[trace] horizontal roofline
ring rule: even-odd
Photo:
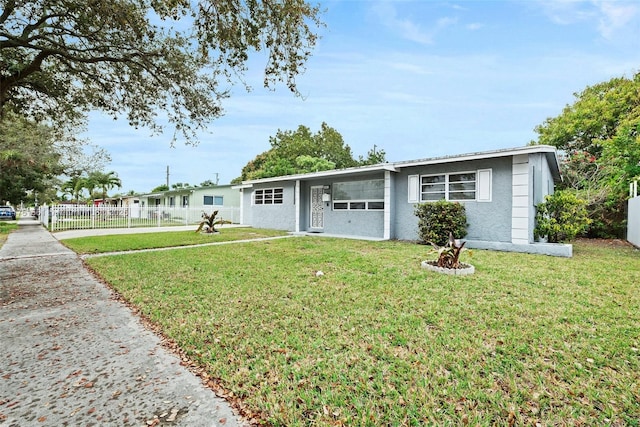
[[[476,160],[509,156],[529,154],[542,153],[546,154],[554,177],[557,181],[561,179],[556,147],[545,145],[529,145],[529,146],[486,151],[436,157],[413,160],[347,168],[307,173],[266,178],[243,181],[241,185],[237,185],[232,188],[251,188],[253,184],[285,181],[304,180],[353,174],[363,174],[373,172],[389,171],[396,172],[400,169],[408,167]]]
[[[331,176],[337,176],[349,174],[364,174],[374,172],[386,171],[387,170],[395,172],[396,171],[392,163],[381,163],[381,164],[362,166],[341,169],[337,169],[315,172],[291,175],[285,175],[276,177],[264,178],[261,179],[242,181],[243,187],[235,186],[238,188],[250,188],[255,183],[265,183],[283,181],[308,180]]]
[[[556,148],[548,145],[532,145],[530,146],[520,147],[478,152],[467,153],[458,155],[453,155],[398,162],[393,163],[395,166],[401,168],[405,167],[432,164],[455,162],[509,156],[525,154],[541,153],[551,153],[555,155],[557,152]]]

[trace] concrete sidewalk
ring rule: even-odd
[[[246,426],[225,401],[219,398],[194,375],[180,364],[180,360],[162,346],[159,338],[145,328],[126,306],[115,300],[111,292],[87,271],[78,256],[66,248],[35,220],[19,220],[19,230],[11,234],[0,251],[0,385],[0,426],[54,426],[77,425],[124,426],[169,425],[184,426]]]
[[[59,231],[54,232],[53,235],[57,240],[63,240],[73,238],[93,236],[112,235],[132,234],[151,233],[168,232],[191,231],[195,232],[197,225],[189,225],[187,226],[155,227],[114,228],[96,229],[86,229]],[[217,229],[237,228],[242,227],[246,228],[246,225],[233,224],[217,225]]]

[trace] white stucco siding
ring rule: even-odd
[[[389,171],[385,171],[384,197],[384,201],[383,238],[387,240],[391,238],[393,232],[391,228],[392,208],[391,196],[392,186],[392,173]]]
[[[517,155],[512,157],[512,207],[511,242],[515,244],[528,244],[530,241],[530,232],[529,228],[530,218],[530,204],[529,155]]]

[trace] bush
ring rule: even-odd
[[[555,243],[573,240],[578,235],[584,232],[587,228],[590,222],[586,208],[586,202],[578,198],[574,193],[567,191],[558,191],[551,195],[547,195],[544,202],[536,206],[536,225],[534,231],[535,238],[547,237],[548,242]]]
[[[419,218],[418,225],[418,232],[420,240],[441,246],[446,245],[449,240],[449,233],[453,234],[454,238],[463,238],[467,233],[467,223],[465,207],[461,203],[441,200],[436,202],[427,202],[416,205],[414,214]]]

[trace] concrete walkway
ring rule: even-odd
[[[0,426],[91,426],[146,426],[150,425],[201,426],[246,426],[224,400],[219,398],[194,375],[180,364],[180,360],[163,347],[159,338],[145,328],[126,306],[115,300],[111,292],[87,271],[78,256],[66,248],[34,219],[19,220],[20,229],[10,235],[0,251],[0,378]]]

